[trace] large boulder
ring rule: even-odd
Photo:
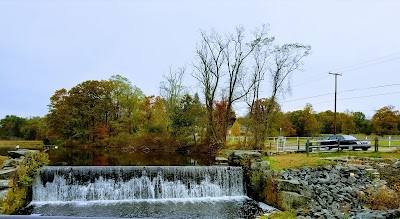
[[[251,158],[256,159],[261,157],[261,153],[257,151],[253,150],[226,150],[226,155],[229,156],[233,154],[234,154],[242,159],[248,157],[246,158]]]
[[[396,168],[400,168],[400,161],[397,161],[393,163],[392,166]]]
[[[306,200],[304,196],[294,192],[282,191],[281,190],[280,197],[280,201],[277,202],[281,205],[279,207],[284,210],[297,209],[303,207],[305,203],[305,199]]]
[[[15,172],[17,169],[18,168],[14,168],[10,169],[4,169],[0,170],[0,179],[8,179],[12,177],[15,173]]]
[[[8,151],[8,155],[10,158],[14,158],[15,159],[19,158],[23,156],[26,156],[27,153],[35,153],[39,151],[35,150],[21,149],[20,149],[19,150],[13,151]]]
[[[10,188],[9,183],[10,185],[11,180],[0,180],[0,189],[3,189]]]
[[[8,167],[17,167],[21,161],[20,159],[8,159],[4,161],[3,164],[3,168]]]
[[[278,187],[278,188],[280,191],[284,191],[300,193],[302,190],[300,182],[297,180],[283,180],[277,179],[279,180],[276,180]]]
[[[270,168],[270,162],[268,161],[261,161],[259,162],[252,162],[250,167],[252,171],[253,170],[258,170],[262,171],[269,170]]]

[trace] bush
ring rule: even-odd
[[[361,199],[368,205],[368,207],[374,210],[379,210],[396,209],[400,208],[400,194],[396,191],[389,188],[385,186],[382,187],[377,189],[372,188],[368,188],[365,192],[365,193],[360,195]]]
[[[47,154],[42,152],[38,152],[34,153],[27,153],[24,160],[20,164],[11,182],[10,189],[9,188],[7,196],[4,200],[0,200],[1,214],[11,214],[16,211],[25,206],[29,202],[31,201],[31,186],[40,170],[40,168],[49,162]]]

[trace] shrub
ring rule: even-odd
[[[11,214],[21,208],[25,206],[31,199],[31,186],[36,177],[40,170],[40,168],[49,162],[47,154],[42,152],[37,152],[35,153],[27,153],[24,160],[20,164],[14,176],[11,181],[11,187],[8,191],[7,197],[3,200],[0,200],[1,214]]]
[[[396,191],[389,188],[389,187],[384,186],[377,189],[371,187],[366,190],[363,194],[360,194],[361,199],[366,203],[368,207],[374,210],[379,210],[396,209],[400,208],[400,195],[399,191]]]

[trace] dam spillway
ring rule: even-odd
[[[89,167],[77,166],[51,166],[42,168],[40,175],[36,180],[33,186],[33,203],[60,202],[70,202],[105,201],[150,200],[196,199],[200,198],[216,198],[238,196],[245,196],[243,181],[243,172],[240,167],[200,166],[93,166]]]

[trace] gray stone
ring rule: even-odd
[[[16,151],[8,151],[8,156],[11,158],[19,158],[23,156],[26,156],[27,153],[35,153],[38,151],[36,150],[30,150],[24,149],[20,149]]]
[[[21,160],[15,159],[8,159],[3,162],[3,167],[15,167],[19,165],[20,161]]]
[[[4,200],[7,196],[8,192],[8,189],[4,189],[6,190],[0,190],[0,200]]]
[[[215,164],[220,165],[228,165],[228,159],[224,157],[215,157]]]
[[[395,162],[391,165],[396,168],[400,168],[400,161],[396,161],[398,162]]]
[[[0,179],[8,179],[12,177],[17,169],[18,168],[14,168],[10,169],[6,169],[0,170]]]
[[[318,178],[317,181],[319,184],[330,184],[331,180],[326,178]]]
[[[248,157],[253,158],[257,158],[261,157],[261,153],[257,151],[251,150],[226,150],[226,155],[229,156],[233,154],[242,158]]]
[[[349,176],[349,178],[347,180],[348,183],[353,184],[358,180],[353,176]]]
[[[250,167],[253,170],[269,170],[270,164],[270,162],[268,161],[263,161],[259,162],[253,162]]]
[[[297,193],[292,192],[282,191],[281,194],[283,208],[286,210],[292,209],[296,209],[301,207],[304,206],[305,202],[305,200],[304,196]]]
[[[10,180],[0,180],[0,189],[9,188],[9,183],[12,181]]]
[[[300,193],[301,189],[302,190],[300,182],[296,180],[276,180],[278,187],[279,190],[284,191],[295,192]]]

